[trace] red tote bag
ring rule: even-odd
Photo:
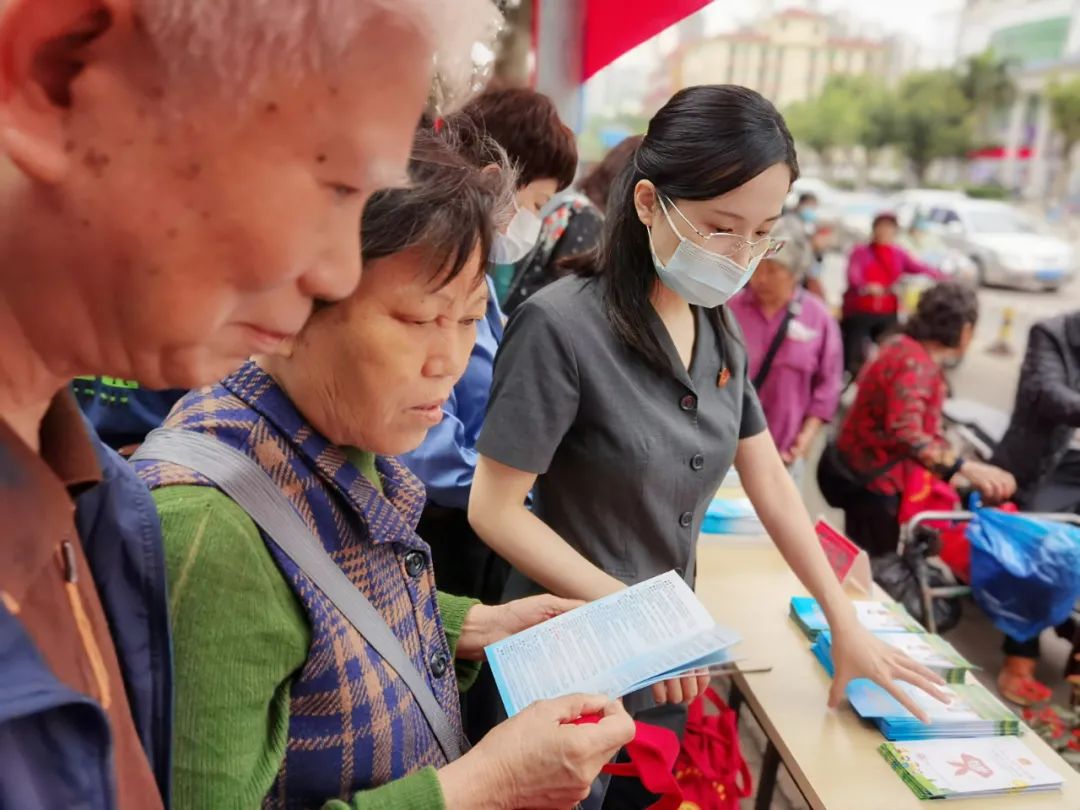
[[[739,741],[736,714],[713,689],[709,688],[689,705],[686,732],[680,748],[676,735],[667,729],[638,722],[635,739],[627,746],[630,762],[606,765],[602,771],[614,776],[637,777],[646,789],[660,797],[648,810],[739,810],[741,801],[752,794],[752,775],[742,755]],[[705,714],[706,699],[718,710],[718,714]],[[598,722],[598,716],[579,718],[578,723]]]
[[[741,752],[737,724],[737,716],[713,688],[709,688],[690,705],[685,736],[675,767],[675,776],[683,795],[682,810],[739,810],[741,800],[751,796],[753,789],[752,775]],[[719,711],[715,714],[706,714],[705,707],[706,700]]]

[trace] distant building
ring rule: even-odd
[[[1008,116],[1008,123],[1002,133],[1003,148],[997,153],[1001,158],[996,177],[1008,187],[1033,198],[1044,198],[1050,190],[1051,178],[1063,169],[1064,158],[1057,144],[1044,91],[1052,79],[1080,75],[1080,0],[967,0],[962,15],[957,50],[958,61],[990,49],[997,55],[1013,62],[1020,94]]]
[[[959,57],[964,58],[991,49],[997,54],[1027,66],[1052,63],[1065,57],[1069,51],[1069,42],[1080,7],[1076,0],[1026,0],[1020,3],[1013,0],[967,0],[963,9],[958,44]],[[1074,42],[1073,49],[1080,44]]]
[[[836,75],[875,76],[887,81],[894,74],[896,59],[890,41],[844,36],[833,18],[805,9],[788,9],[765,19],[755,27],[685,44],[672,57],[673,83],[678,86],[714,83],[731,83],[750,87],[768,97],[781,108],[817,97],[829,78]]]

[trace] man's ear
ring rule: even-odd
[[[634,189],[634,203],[640,221],[648,228],[652,228],[654,217],[657,213],[658,201],[658,194],[654,185],[651,181],[643,179],[638,182]]]
[[[0,148],[27,175],[39,181],[50,183],[58,181],[68,170],[70,157],[65,130],[66,114],[72,103],[72,85],[85,66],[89,47],[112,26],[115,14],[127,11],[127,0],[9,0],[0,13]]]

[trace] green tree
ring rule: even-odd
[[[862,121],[859,95],[855,84],[843,79],[833,78],[826,85],[821,95],[816,99],[791,105],[785,117],[795,139],[814,150],[823,164],[827,174],[831,174],[835,150],[849,148],[859,143]]]
[[[1075,148],[1080,141],[1080,76],[1066,81],[1054,80],[1047,89],[1047,100],[1050,106],[1051,121],[1055,129],[1062,137],[1066,170],[1058,174],[1058,183],[1057,194],[1061,200],[1067,196],[1069,180],[1075,167],[1072,157]]]
[[[1013,76],[1013,63],[1009,60],[998,57],[991,49],[970,57],[964,63],[959,78],[959,86],[972,111],[974,133],[977,138],[986,143],[993,139],[992,122],[995,115],[1013,104],[1018,96],[1018,89]]]
[[[973,146],[971,106],[961,87],[957,75],[949,71],[938,70],[910,74],[901,84],[895,109],[896,143],[908,160],[919,182],[924,182],[928,168],[936,159],[964,157]]]

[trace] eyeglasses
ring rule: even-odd
[[[698,229],[681,211],[669,197],[667,201],[683,221],[702,239],[701,247],[708,249],[715,253],[731,258],[747,250],[752,259],[773,257],[785,247],[786,241],[767,237],[757,240],[749,240],[735,234],[720,232],[705,233]],[[664,196],[659,196],[661,206],[664,206]],[[717,240],[710,247],[710,241]]]

